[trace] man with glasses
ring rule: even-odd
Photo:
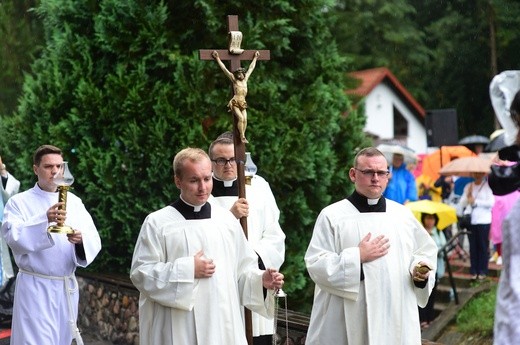
[[[274,292],[283,286],[283,275],[275,269],[260,270],[257,266],[257,257],[247,242],[239,225],[230,212],[208,201],[212,188],[212,169],[210,159],[205,151],[195,148],[185,148],[176,154],[173,165],[175,183],[180,192],[179,198],[169,205],[149,214],[143,222],[135,247],[130,274],[132,282],[140,292],[139,317],[140,345],[180,344],[247,345],[244,324],[239,312],[245,304],[249,309],[269,315],[274,312]],[[264,296],[265,288],[270,290]]]
[[[317,219],[305,257],[305,261],[310,277],[316,283],[311,318],[305,344],[368,344],[409,345],[422,343],[417,304],[423,308],[427,303],[429,295],[435,283],[437,248],[431,237],[407,207],[382,197],[388,182],[387,162],[383,154],[375,148],[369,147],[361,150],[355,157],[354,166],[348,172],[356,190],[348,197],[324,208]]]
[[[209,201],[230,210],[237,219],[247,216],[248,232],[248,241],[258,255],[258,264],[261,269],[268,267],[279,269],[284,260],[285,248],[284,241],[286,237],[279,224],[279,218],[280,212],[268,183],[261,177],[257,175],[253,177],[250,185],[246,185],[246,198],[238,198],[237,171],[237,165],[234,158],[234,150],[233,135],[230,131],[221,135],[210,145],[209,154],[212,161],[213,175],[213,185],[212,196]],[[267,319],[256,313],[252,313],[253,337],[253,345],[271,345],[274,328],[274,320]]]

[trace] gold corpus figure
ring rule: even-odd
[[[212,54],[213,58],[217,61],[220,67],[227,77],[232,81],[234,94],[233,98],[229,101],[228,106],[231,112],[236,116],[237,120],[238,132],[239,130],[241,141],[244,143],[248,143],[245,134],[247,123],[247,103],[245,99],[247,92],[247,82],[256,65],[256,62],[260,54],[258,51],[255,52],[254,57],[247,71],[242,68],[237,69],[234,73],[231,73],[222,62],[217,51],[213,51]]]

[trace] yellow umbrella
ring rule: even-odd
[[[421,200],[419,201],[406,203],[406,206],[410,208],[418,220],[421,221],[421,217],[422,213],[431,214],[436,214],[439,220],[437,225],[437,229],[442,230],[448,226],[452,224],[457,222],[457,217],[455,208],[441,202],[437,202],[429,200]]]

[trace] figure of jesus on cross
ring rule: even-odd
[[[259,51],[255,51],[254,57],[248,69],[246,70],[242,68],[237,69],[234,73],[231,73],[222,62],[217,51],[213,51],[212,54],[213,58],[217,61],[220,67],[225,74],[231,81],[233,85],[233,96],[228,105],[229,109],[236,117],[238,130],[240,134],[240,138],[243,143],[248,143],[245,134],[247,123],[247,103],[245,99],[247,92],[247,82],[256,65],[256,62],[260,54]]]

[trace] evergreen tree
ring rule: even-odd
[[[17,100],[22,88],[23,78],[24,71],[28,71],[29,65],[33,58],[39,54],[43,40],[41,32],[41,24],[31,9],[40,2],[36,0],[7,0],[0,3],[0,110],[0,114],[11,114],[16,108]]]
[[[402,81],[416,98],[423,93],[417,82],[417,69],[413,66],[421,66],[429,61],[430,53],[425,43],[425,34],[420,28],[415,20],[416,10],[408,0],[336,0],[336,4],[330,15],[337,24],[334,28],[334,34],[337,39],[340,53],[348,59],[351,71],[387,66]]]
[[[115,0],[93,1],[47,0],[36,10],[43,20],[46,45],[42,55],[32,66],[33,73],[26,78],[22,98],[16,115],[2,119],[0,144],[17,157],[16,163],[25,186],[31,186],[30,155],[42,143],[51,143],[63,148],[76,181],[74,188],[93,215],[102,238],[104,250],[93,268],[127,273],[140,226],[146,214],[173,201],[178,193],[172,181],[172,160],[175,153],[186,146],[207,147],[218,134],[231,128],[232,119],[226,108],[231,86],[214,61],[199,61],[198,49],[227,47],[227,14],[237,14],[244,37],[242,47],[246,49],[271,49],[271,61],[259,61],[249,81],[248,109],[248,146],[262,175],[270,182],[282,213],[282,227],[287,235],[287,253],[283,271],[286,275],[286,291],[292,294],[299,310],[309,309],[299,296],[312,296],[312,287],[307,276],[303,258],[317,214],[326,204],[344,198],[351,188],[346,172],[357,147],[367,144],[362,132],[364,120],[358,111],[352,109],[344,92],[346,65],[338,52],[325,15],[328,0],[295,1],[283,0],[228,1],[224,2],[136,0],[124,2]]]

